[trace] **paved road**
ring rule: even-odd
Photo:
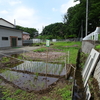
[[[26,46],[24,47],[16,48],[4,49],[0,49],[0,58],[5,55],[2,54],[10,55],[13,54],[17,54],[21,53],[25,51],[29,51],[34,50],[38,48],[39,48],[41,47],[36,47],[32,46],[34,47],[30,46]]]

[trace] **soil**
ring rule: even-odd
[[[24,62],[13,58],[5,57],[10,59],[9,60],[9,61],[6,62],[6,61],[2,63],[2,58],[0,61],[0,68],[8,68],[13,67],[22,63]]]
[[[52,95],[51,97],[54,98],[59,98],[55,100],[61,100],[61,96],[59,96],[55,94],[53,95],[52,93],[55,91],[55,87],[59,89],[59,88],[64,87],[67,85],[67,80],[64,79],[66,78],[60,78],[58,81],[51,85],[50,85],[48,89],[41,91],[41,90],[36,93],[36,95],[38,95],[35,100],[39,100],[44,96],[48,96],[49,97],[51,93]],[[28,56],[26,58],[30,59],[31,58],[33,60],[38,60],[36,59],[45,60],[47,59],[47,52],[34,52],[30,51],[32,52],[27,52],[23,55]],[[23,62],[23,61],[12,58],[9,58],[11,59],[7,62],[2,63],[1,61],[3,60],[1,58],[0,63],[0,68],[4,69],[8,69],[13,67],[17,65],[18,64],[24,63]],[[48,58],[49,60],[54,59],[52,60],[57,59],[62,56],[65,56],[65,53],[57,52],[49,52],[48,54]],[[8,85],[7,86],[7,88],[10,87],[10,90],[14,91],[15,90],[19,88],[19,87],[13,85],[12,83],[5,80],[5,85],[4,86]],[[1,97],[0,98],[2,98],[2,91],[5,91],[0,89],[0,95]],[[27,100],[32,100],[30,99],[24,99]],[[17,57],[17,56],[15,53],[16,57]]]
[[[34,60],[47,60],[47,52],[35,52],[29,51],[31,52],[27,52],[23,55],[28,59],[30,59],[30,58]],[[50,52],[52,51],[48,52],[48,61],[52,61],[59,58],[59,57],[67,55],[65,54],[67,53],[57,52]]]

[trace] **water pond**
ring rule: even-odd
[[[47,63],[43,62],[39,61],[41,62],[37,61],[38,62],[34,61],[23,61],[25,62],[13,68],[14,70],[18,70],[31,72],[36,73],[45,74],[48,73],[46,74],[51,75],[58,76],[56,75],[60,76],[64,76],[66,73],[65,68],[63,64]]]
[[[6,71],[2,73],[1,72],[0,76],[4,78],[6,80],[8,81],[6,82],[9,82],[18,87],[24,90],[29,91],[36,91],[43,90],[47,88],[48,88],[48,86],[52,84],[58,80],[58,78],[48,77],[43,76],[39,76],[31,74],[24,73],[12,71]]]
[[[65,68],[63,64],[47,63],[40,61],[41,62],[37,61],[23,61],[25,62],[21,64],[12,68],[10,69],[12,70],[7,70],[1,73],[0,76],[3,79],[8,83],[13,84],[11,85],[16,86],[20,88],[21,89],[28,91],[34,91],[38,92],[38,91],[50,89],[48,88],[55,83],[56,83],[56,82],[59,78],[60,76],[64,76],[66,74],[65,72]],[[57,76],[58,76],[58,77],[54,77]]]

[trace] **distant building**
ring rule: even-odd
[[[30,38],[30,34],[26,32],[23,32],[23,40],[29,40]]]
[[[0,18],[0,47],[13,47],[22,46],[22,31],[15,28],[15,25],[2,18]]]

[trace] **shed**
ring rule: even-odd
[[[22,31],[15,28],[15,25],[9,22],[2,18],[0,18],[0,48],[5,47],[17,47],[22,46]]]

